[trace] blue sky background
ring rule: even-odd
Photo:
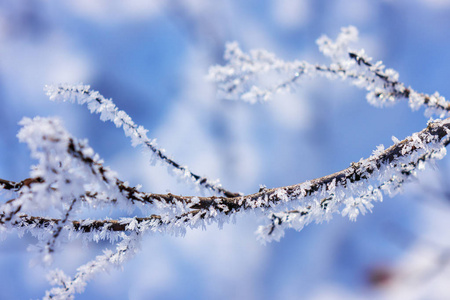
[[[380,143],[389,146],[393,135],[401,139],[425,127],[427,120],[422,111],[412,113],[405,102],[382,110],[366,103],[364,92],[343,82],[322,80],[304,81],[293,94],[281,96],[269,103],[255,105],[218,99],[213,83],[206,81],[209,66],[222,63],[225,42],[237,41],[245,51],[261,47],[288,61],[295,59],[326,63],[314,41],[324,33],[334,39],[342,26],[355,25],[360,31],[359,45],[371,56],[399,72],[401,81],[420,92],[450,95],[450,53],[450,0],[373,1],[368,0],[316,1],[311,0],[217,1],[190,0],[182,1],[28,1],[0,1],[0,178],[18,180],[28,177],[31,160],[26,146],[17,142],[18,122],[25,116],[60,116],[71,133],[78,138],[87,138],[91,146],[120,177],[133,185],[142,184],[145,191],[190,195],[196,192],[168,175],[164,167],[151,167],[139,149],[133,149],[121,131],[91,115],[85,107],[49,102],[43,91],[44,84],[65,82],[89,84],[128,113],[136,123],[143,125],[167,152],[194,171],[213,179],[219,178],[226,188],[246,193],[256,192],[261,184],[272,187],[294,184],[335,172],[370,154]],[[434,171],[428,171],[419,181],[407,185],[403,194],[376,204],[372,214],[358,217],[357,223],[337,215],[329,224],[311,225],[300,232],[289,231],[281,241],[264,246],[256,241],[254,231],[263,221],[249,214],[219,230],[213,225],[205,231],[195,230],[182,237],[150,235],[144,239],[141,253],[121,269],[97,276],[77,299],[404,299],[445,299],[450,291],[445,283],[449,276],[445,260],[439,260],[450,244],[447,233],[449,206],[445,193],[448,185],[449,163],[446,157]],[[30,255],[26,246],[35,242],[32,237],[9,235],[0,245],[0,299],[39,299],[49,287],[42,267],[29,268]],[[78,266],[93,258],[107,243],[85,246],[75,242],[57,257],[55,265],[72,274]],[[385,285],[374,285],[369,279],[377,269],[392,275]],[[103,219],[108,212],[97,214]]]

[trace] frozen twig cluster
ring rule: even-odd
[[[135,124],[125,112],[118,109],[113,102],[84,85],[58,85],[45,87],[50,99],[86,104],[92,113],[98,113],[103,121],[110,120],[118,127],[122,127],[134,146],[141,145],[152,153],[154,161],[167,165],[177,176],[214,195],[207,197],[158,194],[140,191],[139,187],[130,186],[105,165],[85,141],[72,137],[57,118],[22,119],[22,128],[18,135],[20,141],[27,143],[32,155],[39,163],[31,169],[30,178],[17,182],[1,179],[0,185],[14,197],[0,206],[0,227],[3,232],[17,231],[20,235],[27,231],[39,240],[34,249],[38,252],[43,263],[49,265],[52,261],[52,254],[66,243],[79,238],[89,241],[109,240],[117,245],[115,251],[105,250],[103,254],[79,268],[73,277],[66,276],[61,270],[52,271],[49,277],[51,283],[57,286],[46,293],[45,299],[67,299],[82,291],[88,280],[97,273],[122,264],[138,251],[141,238],[145,233],[158,232],[168,234],[182,235],[190,228],[204,227],[212,222],[222,226],[238,214],[250,212],[266,217],[267,224],[257,230],[258,239],[264,242],[281,239],[286,228],[300,230],[310,223],[328,221],[337,213],[356,221],[357,216],[371,210],[374,201],[382,201],[384,195],[394,196],[407,180],[412,177],[428,163],[444,157],[450,138],[450,119],[430,121],[425,129],[401,141],[394,139],[394,145],[386,149],[381,144],[370,157],[351,164],[348,168],[330,175],[290,186],[261,190],[255,194],[245,195],[224,189],[220,184],[198,175],[166,155],[147,135],[147,130]],[[437,94],[431,96],[419,93],[399,82],[397,72],[385,68],[380,62],[372,63],[362,50],[353,52],[348,45],[357,38],[356,28],[344,28],[335,42],[324,36],[318,40],[319,48],[332,62],[329,66],[317,65],[298,61],[286,62],[265,51],[259,50],[245,55],[235,43],[227,45],[226,56],[229,65],[212,67],[210,77],[217,82],[221,96],[253,102],[269,100],[273,94],[288,91],[304,77],[326,76],[332,79],[341,78],[367,90],[369,103],[380,106],[407,99],[413,109],[425,105],[429,114],[434,113],[441,117],[447,116],[450,105],[445,99]],[[80,213],[101,207],[113,207],[126,212],[140,209],[141,217],[113,219],[77,219]]]
[[[335,42],[325,35],[318,39],[319,50],[327,57],[331,59],[331,65],[312,64],[305,61],[297,61],[287,62],[278,58],[273,54],[265,50],[252,50],[248,54],[243,52],[235,41],[226,45],[225,60],[229,63],[224,66],[215,66],[210,69],[209,78],[217,83],[220,98],[236,100],[240,99],[252,103],[269,100],[276,94],[289,92],[303,80],[321,76],[331,79],[339,79],[348,80],[351,84],[367,90],[367,99],[370,104],[380,107],[394,103],[402,99],[407,99],[411,108],[415,110],[422,106],[426,106],[426,115],[436,115],[442,118],[449,115],[450,103],[437,93],[430,95],[420,93],[411,88],[406,86],[398,80],[398,73],[391,69],[386,69],[381,61],[372,64],[372,58],[368,57],[363,49],[357,50],[350,48],[351,43],[357,40],[358,34],[357,29],[351,26],[343,29]]]

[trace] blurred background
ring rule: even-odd
[[[209,66],[223,63],[225,42],[237,41],[244,50],[263,48],[283,59],[329,63],[318,51],[315,40],[324,34],[334,39],[342,27],[354,24],[360,31],[359,48],[364,48],[369,55],[399,72],[401,81],[420,92],[441,94],[450,97],[450,0],[337,0],[280,0],[220,1],[190,0],[142,1],[93,0],[61,1],[16,0],[0,2],[0,178],[19,181],[27,177],[33,162],[25,145],[17,142],[18,122],[25,116],[60,116],[73,136],[88,139],[91,146],[120,177],[134,185],[143,184],[143,191],[192,195],[197,193],[167,174],[165,167],[151,167],[141,149],[133,149],[124,134],[110,123],[104,123],[82,106],[49,102],[43,91],[44,84],[54,83],[84,83],[110,98],[136,122],[149,130],[149,136],[178,161],[189,166],[193,171],[212,179],[219,179],[226,189],[248,193],[257,192],[261,183],[270,188],[294,184],[335,172],[370,154],[380,144],[391,145],[393,135],[401,139],[425,127],[427,120],[422,111],[412,113],[405,102],[381,110],[366,103],[364,92],[343,82],[322,80],[303,81],[293,94],[281,96],[269,103],[251,105],[217,98],[214,84],[206,80]],[[403,194],[376,204],[371,214],[359,216],[356,223],[337,215],[329,224],[310,225],[300,232],[288,231],[281,241],[261,246],[253,233],[263,221],[250,214],[238,216],[235,224],[226,224],[221,231],[214,225],[202,230],[189,231],[184,238],[149,234],[144,240],[141,253],[119,270],[95,276],[79,299],[450,299],[450,239],[447,231],[450,221],[449,158],[445,159],[419,176],[419,180],[405,185]],[[0,299],[39,299],[49,287],[43,268],[28,266],[32,256],[25,248],[36,241],[30,236],[9,235],[0,245]],[[105,247],[114,247],[107,243],[84,245],[74,242],[57,257],[55,265],[73,276],[76,267],[90,260]]]

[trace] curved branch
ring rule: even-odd
[[[179,222],[185,224],[199,219],[212,219],[219,213],[230,215],[241,211],[258,209],[263,211],[275,209],[280,206],[282,210],[284,205],[295,205],[294,201],[303,200],[305,211],[291,211],[295,213],[308,214],[308,210],[313,209],[314,203],[321,199],[318,203],[319,209],[327,211],[332,207],[341,204],[345,199],[346,195],[339,195],[335,192],[337,188],[352,190],[353,186],[367,180],[378,180],[378,188],[384,187],[388,193],[391,186],[395,189],[404,182],[406,178],[413,174],[421,163],[442,157],[442,149],[449,144],[450,118],[431,123],[423,130],[405,139],[382,151],[375,152],[372,156],[356,163],[352,163],[350,167],[332,174],[295,185],[270,189],[264,189],[257,193],[236,198],[218,197],[214,196],[208,197],[182,196],[167,194],[147,194],[130,189],[130,200],[141,195],[146,197],[139,200],[150,204],[155,199],[169,203],[184,203],[192,210],[168,220],[154,214],[148,218],[133,218],[138,222],[157,221],[158,225]],[[112,227],[108,230],[119,231],[127,231],[127,225],[121,221],[106,220],[104,221],[93,221],[89,224],[77,221],[72,221],[73,228],[78,231],[88,232],[93,229]],[[46,226],[51,222],[57,224],[62,221],[55,219],[45,219],[37,217],[28,217],[23,224]],[[369,195],[370,191],[362,195]]]
[[[450,102],[437,93],[430,95],[419,93],[398,80],[398,74],[394,70],[385,68],[381,61],[372,64],[371,59],[366,56],[363,50],[357,52],[350,50],[347,42],[343,43],[339,36],[337,42],[333,43],[327,38],[319,40],[320,50],[327,56],[332,58],[333,63],[329,65],[312,64],[305,61],[285,61],[264,50],[253,50],[248,54],[243,52],[236,43],[228,44],[225,51],[225,59],[228,63],[224,66],[215,66],[210,68],[209,77],[218,84],[219,96],[228,99],[239,99],[253,103],[260,101],[266,101],[272,98],[274,94],[289,92],[301,78],[310,78],[316,76],[322,76],[332,79],[350,79],[351,84],[367,90],[367,99],[370,104],[377,106],[389,105],[401,99],[408,99],[410,108],[415,110],[424,105],[426,109],[425,114],[430,115],[435,114],[442,118],[450,114]],[[347,35],[345,28],[340,36]],[[336,53],[337,48],[342,49]]]
[[[442,117],[450,112],[450,102],[445,100],[445,98],[436,93],[432,95],[417,92],[410,87],[405,87],[404,83],[397,80],[396,76],[392,76],[382,69],[381,64],[372,64],[369,59],[355,52],[349,52],[350,59],[354,60],[357,64],[373,74],[377,79],[383,81],[383,89],[373,91],[375,98],[386,99],[384,98],[393,99],[404,98],[410,100],[410,106],[414,109],[416,109],[423,104],[423,105],[427,106],[428,110],[433,109],[436,113]],[[362,74],[357,77],[371,82],[372,84],[374,79],[367,78]],[[346,77],[352,77],[352,74],[347,74]],[[345,69],[343,73],[345,76]],[[389,90],[390,88],[390,92],[386,92]]]
[[[90,90],[90,86],[86,86],[82,85],[76,86],[58,85],[60,86],[46,86],[47,94],[51,100],[59,99],[57,100],[76,102],[80,104],[87,103],[90,110],[101,114],[101,120],[112,120],[118,127],[122,126],[125,134],[131,138],[133,145],[142,144],[154,154],[156,158],[176,170],[179,176],[189,178],[195,183],[211,191],[219,193],[228,197],[236,197],[241,194],[229,191],[208,179],[190,171],[187,167],[176,162],[164,154],[164,150],[160,149],[156,146],[156,142],[149,139],[146,134],[147,130],[142,127],[135,124],[132,120],[124,111],[120,111],[110,99],[106,99],[96,91]]]
[[[298,222],[299,218],[307,216],[311,213],[312,207],[307,205],[299,210],[292,210],[280,213],[273,213],[269,216],[270,224],[266,226],[260,226],[258,232],[266,237],[262,236],[260,238],[265,240],[278,239],[278,237],[271,237],[277,229],[283,230],[283,227],[293,227],[292,222]],[[386,186],[394,185],[401,186],[409,177],[414,175],[414,170],[422,163],[430,161],[433,157],[433,153],[426,153],[418,158],[417,160],[406,165],[401,166],[403,178],[394,182],[394,178],[388,181],[379,185],[375,188],[367,192],[367,194],[359,196],[362,198],[367,197],[373,197],[375,193],[381,191]],[[325,198],[320,201],[320,206],[323,210],[327,210],[327,202],[331,200],[331,198]],[[445,145],[449,143],[446,141]],[[355,207],[357,204],[355,201]]]

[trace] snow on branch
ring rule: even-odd
[[[150,140],[147,136],[147,130],[142,127],[134,123],[130,116],[123,111],[118,109],[111,99],[104,98],[99,92],[90,90],[90,86],[86,85],[62,85],[54,85],[46,86],[45,89],[51,100],[63,101],[67,101],[80,104],[86,104],[91,113],[99,113],[101,121],[112,121],[118,127],[122,127],[126,136],[130,137],[133,146],[142,145],[148,149],[153,154],[152,159],[160,162],[170,167],[180,178],[185,179],[197,186],[230,197],[239,196],[239,193],[234,193],[224,189],[221,185],[206,178],[196,174],[190,171],[187,166],[183,166],[167,156],[164,149],[158,148],[155,140]]]
[[[325,36],[318,39],[317,43],[321,52],[333,61],[330,65],[311,64],[305,61],[296,61],[288,62],[278,58],[273,54],[265,50],[253,50],[248,54],[243,52],[236,42],[227,44],[224,57],[227,62],[226,66],[215,66],[210,68],[209,78],[217,83],[219,97],[234,100],[243,100],[251,103],[268,101],[276,94],[289,92],[298,85],[301,79],[309,79],[320,76],[330,79],[337,79],[348,80],[351,84],[367,90],[367,99],[370,104],[380,107],[394,103],[402,99],[407,99],[411,108],[417,111],[422,105],[426,107],[425,115],[436,115],[442,118],[449,116],[450,108],[450,103],[436,92],[432,95],[423,94],[416,91],[399,81],[397,72],[391,69],[386,69],[380,60],[373,64],[371,58],[366,55],[364,50],[353,50],[348,46],[357,40],[358,33],[355,27],[350,26],[342,29],[335,42]]]

